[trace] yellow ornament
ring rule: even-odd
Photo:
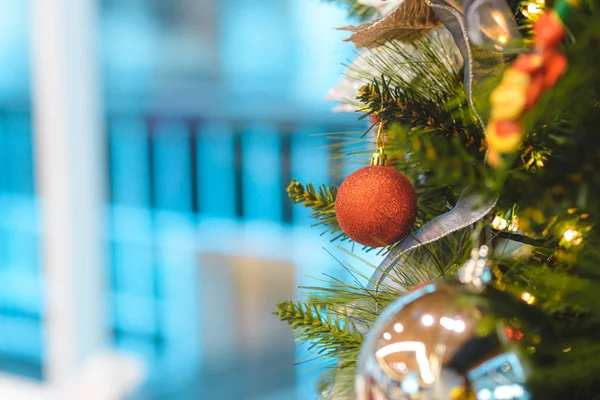
[[[502,85],[508,84],[527,88],[530,82],[531,78],[529,74],[512,68],[506,71],[503,77]],[[542,59],[536,57],[535,62],[537,65],[539,59],[539,63],[541,64]]]
[[[497,128],[497,123],[492,120],[489,124],[487,128],[487,139],[489,148],[492,149],[501,154],[511,153],[517,150],[521,144],[522,140],[523,134],[522,130],[508,135],[498,135]]]
[[[503,166],[504,165],[504,161],[499,153],[492,149],[489,149],[486,155],[486,159],[488,163],[488,164],[494,168],[499,168]]]
[[[490,98],[491,104],[491,120],[516,120],[523,112],[525,107],[527,90],[531,78],[526,74],[519,71],[509,70],[506,73],[502,82],[492,93]]]

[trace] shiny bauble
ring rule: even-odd
[[[415,190],[410,181],[402,174],[391,167],[383,166],[367,166],[352,173],[342,184],[337,193],[335,207],[337,220],[341,228],[352,240],[363,245],[375,248],[393,244],[400,240],[410,233],[417,217],[417,198]]]
[[[531,398],[524,384],[531,364],[526,349],[532,352],[541,341],[540,330],[531,327],[537,317],[531,319],[529,311],[533,307],[512,296],[488,287],[482,292],[470,285],[457,282],[448,282],[429,285],[402,297],[385,310],[371,329],[365,340],[357,366],[356,385],[356,400],[459,400],[476,399],[485,400],[500,399],[523,400]]]
[[[518,51],[523,48],[522,38],[512,10],[505,0],[465,0],[463,5],[464,9],[464,19],[468,36],[473,44],[486,48],[493,51],[509,53]]]

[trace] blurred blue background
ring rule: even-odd
[[[106,229],[105,234],[108,325],[112,346],[143,359],[148,368],[148,378],[132,399],[315,399],[314,378],[318,370],[313,362],[294,367],[307,350],[294,344],[288,328],[271,314],[277,301],[299,297],[298,286],[323,273],[344,278],[344,270],[321,248],[336,250],[316,229],[309,230],[308,211],[287,202],[285,188],[292,178],[317,184],[339,182],[340,165],[328,158],[328,138],[313,134],[358,129],[355,115],[333,115],[322,98],[343,72],[342,62],[354,55],[351,45],[340,43],[345,35],[331,28],[347,24],[344,9],[314,0],[99,0],[97,20],[106,129],[103,153],[107,167]],[[0,371],[43,381],[44,345],[43,262],[40,249],[41,220],[34,159],[36,141],[32,138],[30,12],[27,0],[0,1],[0,294]]]

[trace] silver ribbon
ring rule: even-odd
[[[482,1],[462,0],[427,0],[428,4],[451,34],[464,60],[464,88],[468,103],[485,135],[485,122],[487,115],[482,117],[475,106],[474,82],[478,82],[484,78],[499,72],[499,67],[509,59],[505,51],[515,52],[516,47],[508,48],[503,48],[499,42],[495,42],[496,52],[476,46],[472,46],[469,37],[469,31],[477,33],[478,25],[473,26],[475,21],[468,21],[474,18],[474,12],[482,5]],[[397,280],[386,279],[395,268],[402,266],[404,275],[412,268],[419,268],[428,261],[422,255],[416,260],[412,257],[415,249],[432,242],[437,241],[453,233],[469,226],[484,218],[496,205],[497,199],[484,201],[482,196],[475,194],[461,196],[453,209],[429,222],[413,234],[395,245],[374,274],[369,285],[370,289],[378,290],[384,280],[389,287],[398,287]],[[497,9],[505,19],[507,27],[514,22],[514,17],[503,0],[488,0],[499,2]],[[505,42],[514,45],[518,38],[516,31],[508,29],[506,33]]]
[[[410,256],[412,251],[424,245],[434,242],[459,230],[466,228],[480,220],[490,213],[497,203],[496,199],[486,201],[481,195],[473,194],[466,195],[462,194],[454,208],[450,211],[435,218],[406,238],[395,245],[374,273],[369,284],[369,289],[378,291],[380,286],[394,269],[396,267],[403,264]],[[388,282],[388,286],[395,286],[392,282]]]
[[[429,0],[428,3],[445,27],[451,34],[460,53],[463,58],[464,64],[464,90],[469,104],[482,128],[486,129],[482,119],[476,111],[473,99],[472,88],[474,78],[473,65],[473,59],[465,22],[463,16],[462,11],[458,5],[452,6],[447,1]]]
[[[469,19],[464,16],[471,14],[469,8],[477,3],[467,0],[462,4],[453,0],[427,0],[428,4],[436,14],[444,26],[451,34],[458,49],[464,61],[464,88],[468,103],[485,134],[485,122],[488,116],[481,116],[475,106],[474,82],[478,82],[485,78],[501,71],[498,67],[505,63],[509,59],[504,51],[494,51],[477,46],[473,47],[469,37],[469,28],[473,23],[469,24]],[[514,37],[504,39],[513,45],[516,41]],[[505,18],[511,17],[509,23],[514,23],[514,16],[511,14]],[[516,51],[512,48],[511,52]]]

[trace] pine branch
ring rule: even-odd
[[[397,169],[409,177],[414,184],[418,195],[420,212],[419,217],[425,222],[449,210],[455,202],[459,195],[466,189],[479,193],[488,194],[490,198],[498,196],[503,187],[495,182],[501,182],[500,177],[501,172],[487,168],[483,160],[484,154],[477,149],[466,150],[463,142],[457,137],[450,138],[433,135],[429,136],[403,126],[391,125],[387,131],[388,141],[386,148],[390,162]]]
[[[440,113],[438,105],[434,104],[432,99],[421,100],[413,88],[392,87],[383,75],[379,80],[375,80],[370,84],[364,86],[360,89],[357,99],[367,106],[362,110],[368,114],[373,114],[385,122],[392,121],[411,127],[422,133],[433,134],[438,134],[446,136],[464,137],[468,145],[475,143],[473,132],[469,125],[459,120],[453,120],[451,111]],[[433,111],[436,108],[438,112]]]
[[[313,305],[307,303],[286,301],[278,304],[276,314],[291,326],[297,341],[311,342],[309,349],[319,355],[336,361],[340,364],[340,368],[350,367],[354,366],[364,338],[355,328],[348,316],[327,306]]]
[[[318,385],[321,396],[318,400],[330,400],[353,399],[354,397],[355,375],[355,368],[346,368],[342,369],[336,368],[332,368],[321,375]]]
[[[329,187],[322,184],[317,192],[312,184],[307,184],[306,187],[296,180],[292,180],[287,189],[288,196],[293,203],[298,204],[302,203],[305,208],[310,208],[312,212],[310,217],[318,221],[314,226],[324,225],[326,229],[321,234],[331,233],[333,236],[332,241],[339,239],[346,240],[348,239],[339,226],[336,218],[335,205],[335,200],[337,193],[337,187],[333,185]]]
[[[382,75],[360,92],[365,115],[375,115],[389,127],[386,149],[394,166],[408,175],[416,184],[421,206],[434,216],[447,210],[445,197],[452,198],[467,186],[499,198],[499,206],[518,204],[527,236],[499,231],[498,236],[532,246],[522,246],[493,254],[496,270],[504,273],[497,285],[518,296],[528,291],[549,321],[556,340],[542,340],[534,349],[537,355],[544,354],[550,361],[537,366],[532,382],[546,388],[548,399],[588,399],[600,392],[600,299],[600,235],[590,232],[595,217],[600,214],[600,142],[597,138],[597,128],[600,124],[600,77],[597,66],[600,62],[600,52],[593,52],[600,42],[599,0],[587,0],[568,26],[576,41],[565,43],[570,68],[554,89],[544,96],[525,121],[528,137],[511,171],[502,177],[485,167],[482,134],[465,104],[461,75],[442,60],[449,55],[424,41],[414,47],[411,53],[391,42],[386,49],[398,57],[384,57],[380,51],[367,57]],[[277,315],[291,325],[298,340],[313,342],[312,349],[336,365],[323,382],[324,399],[351,398],[353,370],[362,340],[361,332],[370,328],[382,310],[404,291],[410,282],[434,280],[451,273],[463,262],[472,244],[467,239],[461,246],[439,242],[423,247],[423,256],[432,267],[419,262],[414,269],[403,263],[393,270],[394,285],[375,293],[365,289],[357,279],[355,283],[329,282],[328,289],[311,287],[309,301],[302,303],[281,303]],[[319,190],[293,182],[289,190],[291,200],[312,209],[314,218],[331,229],[339,229],[335,220],[335,188]],[[564,239],[569,228],[578,232],[580,241]],[[346,142],[343,149],[358,148],[358,144]],[[579,209],[581,216],[570,216],[572,207]],[[349,6],[357,2],[338,0]]]
[[[551,399],[593,399],[599,390],[598,372],[600,368],[600,343],[584,339],[571,342],[567,345],[556,348],[556,355],[553,363],[547,363],[534,371],[529,383],[535,390],[536,398]]]
[[[493,235],[499,238],[506,239],[524,244],[529,245],[536,247],[550,248],[550,249],[558,247],[558,241],[551,237],[542,239],[537,239],[529,237],[525,235],[508,232],[489,228],[493,231]]]
[[[384,51],[375,52],[366,57],[366,61],[381,74],[381,78],[375,80],[361,89],[356,99],[366,106],[362,110],[367,115],[374,114],[385,123],[394,122],[409,126],[414,130],[424,133],[460,137],[466,147],[474,144],[479,148],[483,134],[475,118],[467,104],[460,73],[441,38],[431,36],[407,46],[394,42],[387,43]]]

